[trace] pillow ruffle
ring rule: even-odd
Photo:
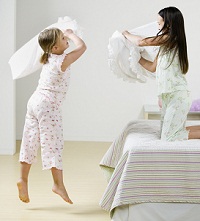
[[[139,63],[141,56],[149,60],[153,61],[158,53],[158,47],[149,46],[145,47],[140,47],[132,43],[126,39],[124,37],[119,31],[115,31],[112,36],[109,40],[108,49],[108,64],[111,71],[113,73],[119,78],[122,78],[124,81],[145,83],[147,80],[147,78],[151,78],[155,79],[155,73],[152,73],[143,68]],[[156,36],[156,26],[157,28],[156,22],[154,22],[135,29],[129,32],[141,36],[148,33],[150,34],[145,36]]]

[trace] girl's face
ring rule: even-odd
[[[164,25],[164,21],[162,17],[158,14],[157,18],[158,28],[159,32],[163,27]]]
[[[58,40],[57,41],[56,45],[55,45],[57,49],[57,54],[62,54],[69,46],[68,40],[66,36],[63,35],[65,34],[61,34]]]

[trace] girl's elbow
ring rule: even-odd
[[[87,48],[87,47],[85,43],[84,42],[83,49],[85,52]]]
[[[79,52],[80,50],[82,54],[83,53],[86,51],[87,47],[85,44],[86,43],[82,44],[80,48],[79,47]]]
[[[140,46],[145,46],[146,45],[143,38],[142,37],[138,37],[137,42],[136,40],[136,45],[142,47]]]
[[[154,73],[155,71],[156,73],[156,67],[152,67],[150,70],[150,72]]]
[[[142,44],[142,40],[140,39],[139,39],[134,43],[138,46],[144,46]]]

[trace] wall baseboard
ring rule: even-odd
[[[13,155],[17,152],[16,151],[12,149],[11,151],[11,149],[7,149],[3,148],[5,149],[0,149],[0,155]]]

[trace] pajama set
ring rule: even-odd
[[[31,97],[28,102],[27,107],[27,113],[25,118],[25,122],[22,141],[20,153],[20,162],[25,162],[31,164],[36,161],[37,153],[38,148],[41,147],[41,153],[43,169],[50,169],[53,167],[62,170],[62,153],[64,142],[63,137],[62,118],[61,107],[66,95],[70,80],[70,68],[67,68],[65,72],[61,72],[61,66],[66,54],[65,52],[61,55],[50,54],[48,61],[48,63],[44,64],[42,69],[38,86],[36,90]]]
[[[188,139],[188,132],[185,127],[185,124],[187,119],[187,115],[189,111],[191,105],[190,94],[188,90],[187,82],[185,76],[182,72],[180,67],[178,54],[175,55],[174,59],[171,64],[172,54],[168,53],[162,54],[160,51],[161,55],[158,56],[156,72],[156,76],[158,88],[158,97],[162,100],[161,119],[161,140],[167,141],[184,140]]]

